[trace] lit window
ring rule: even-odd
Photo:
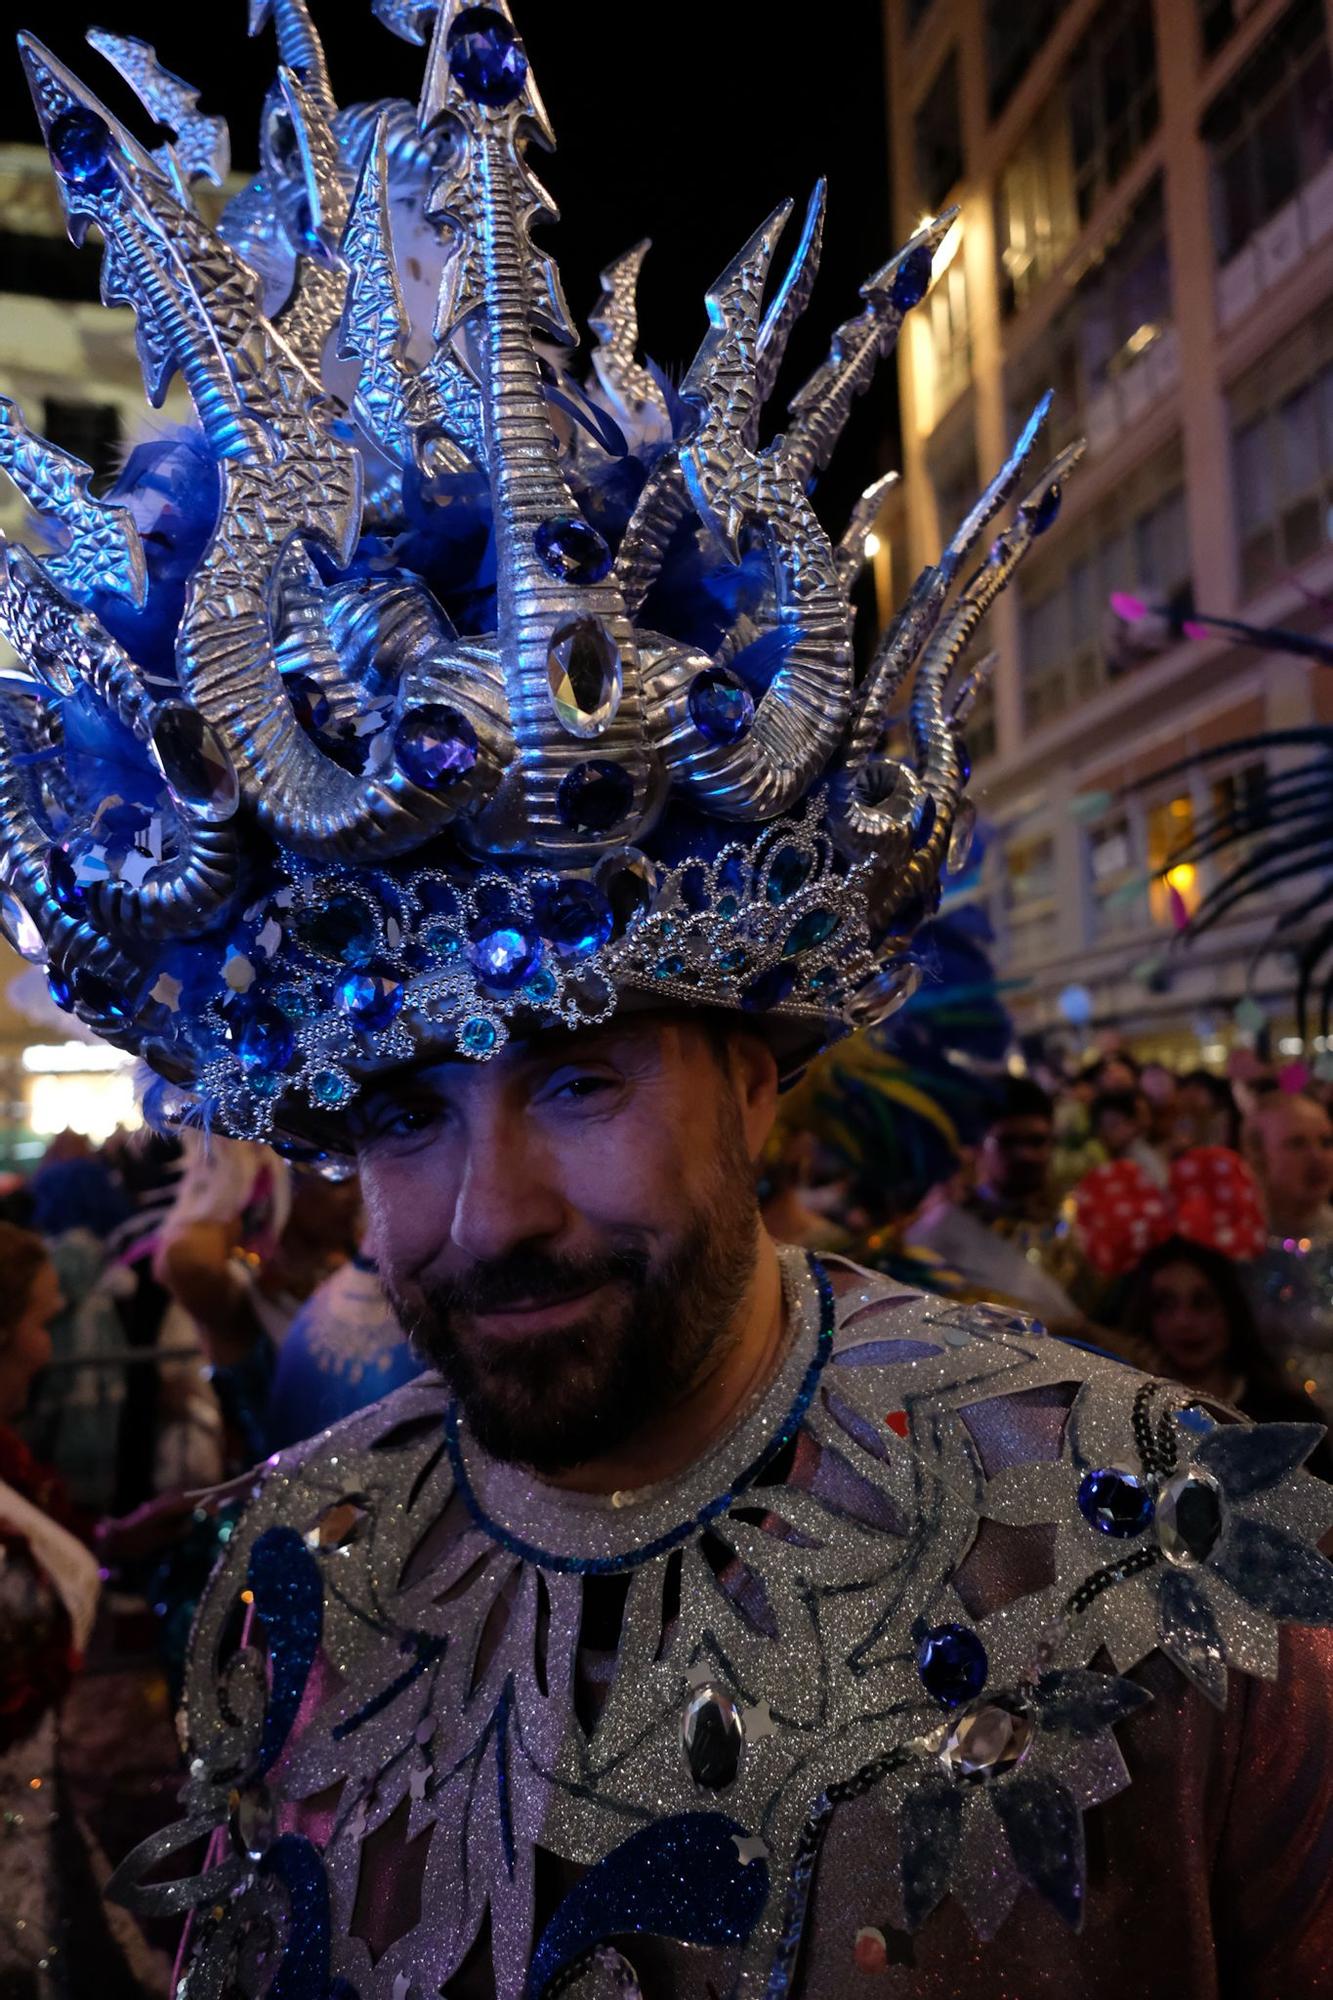
[[[1147,858],[1150,875],[1149,898],[1152,921],[1161,927],[1174,928],[1197,908],[1199,899],[1198,869],[1192,862],[1179,858],[1194,839],[1194,809],[1189,795],[1179,795],[1152,805],[1147,812],[1146,832]]]

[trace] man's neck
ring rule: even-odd
[[[576,1491],[602,1493],[637,1490],[673,1478],[698,1459],[756,1395],[762,1392],[778,1369],[785,1347],[786,1319],[781,1271],[776,1245],[766,1231],[761,1231],[755,1267],[726,1339],[685,1393],[624,1444],[605,1456],[550,1478],[546,1483]]]

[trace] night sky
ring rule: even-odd
[[[822,170],[830,181],[829,219],[820,282],[778,389],[782,400],[823,357],[832,327],[857,309],[856,286],[891,249],[880,0],[840,0],[838,7],[789,9],[747,0],[618,0],[516,0],[515,14],[559,141],[558,152],[538,166],[565,219],[543,239],[557,254],[575,319],[586,322],[602,264],[646,235],[655,242],[640,284],[641,328],[646,351],[673,370],[686,365],[704,330],[703,290],[781,197],[797,199],[792,242],[809,188]],[[214,6],[155,0],[18,0],[10,19],[30,25],[141,137],[151,137],[150,122],[115,73],[81,38],[90,24],[151,40],[162,62],[202,89],[201,108],[229,117],[235,166],[255,161],[258,111],[276,61],[272,29],[247,40],[244,0]],[[340,103],[417,94],[425,54],[388,33],[359,0],[327,0],[314,8]],[[840,528],[839,510],[893,457],[893,370],[890,363],[863,409],[826,488],[830,524]],[[33,139],[37,130],[13,43],[4,51],[0,138]]]

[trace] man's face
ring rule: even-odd
[[[759,1239],[753,1163],[771,1120],[777,1074],[761,1044],[723,1050],[689,1017],[631,1016],[579,1034],[558,1030],[511,1044],[489,1064],[448,1060],[393,1080],[368,1099],[358,1124],[359,1162],[375,1254],[395,1309],[418,1349],[449,1379],[475,1437],[494,1454],[550,1473],[583,1464],[624,1443],[696,1378],[723,1346],[755,1266]]]
[[[1306,1098],[1288,1097],[1262,1110],[1256,1119],[1257,1143],[1255,1162],[1271,1207],[1279,1216],[1288,1212],[1312,1211],[1327,1202],[1333,1190],[1333,1123],[1322,1106]]]
[[[1000,1194],[1014,1199],[1039,1193],[1046,1186],[1053,1146],[1053,1126],[1046,1117],[1030,1114],[1001,1119],[990,1128],[983,1141],[979,1156],[981,1182]]]

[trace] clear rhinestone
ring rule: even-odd
[[[25,959],[35,964],[44,964],[47,954],[41,934],[28,910],[12,890],[0,890],[0,927],[11,946]]]
[[[939,1753],[944,1769],[960,1783],[985,1784],[1016,1768],[1026,1757],[1036,1734],[1035,1725],[1027,1708],[1015,1697],[999,1694],[973,1701],[958,1715]]]
[[[261,1783],[232,1791],[229,1798],[229,1819],[231,1832],[238,1850],[252,1860],[259,1861],[271,1844],[276,1834],[276,1818],[273,1800],[268,1788]]]
[[[1179,1568],[1197,1567],[1206,1561],[1220,1538],[1224,1521],[1224,1500],[1219,1482],[1201,1466],[1192,1465],[1165,1483],[1157,1497],[1155,1518],[1158,1540],[1166,1559]]]
[[[368,1509],[358,1501],[349,1497],[339,1500],[326,1509],[304,1536],[307,1547],[318,1554],[345,1550],[360,1538],[370,1517]]]
[[[951,874],[958,874],[966,867],[974,842],[977,820],[977,809],[974,801],[965,798],[959,805],[955,814],[947,851],[947,868]]]
[[[587,740],[606,731],[618,711],[623,689],[623,672],[619,650],[609,630],[595,617],[582,617],[560,627],[553,636],[548,651],[548,678],[553,706],[561,726],[574,736]]]
[[[744,1726],[738,1706],[725,1691],[715,1686],[705,1685],[693,1693],[684,1710],[681,1725],[681,1739],[687,1764],[697,1784],[709,1790],[721,1790],[733,1783],[739,1771],[744,1742]]]
[[[166,703],[159,711],[150,742],[151,755],[176,800],[197,817],[214,824],[225,821],[235,814],[241,796],[236,770],[214,729],[199,713],[184,703]]]

